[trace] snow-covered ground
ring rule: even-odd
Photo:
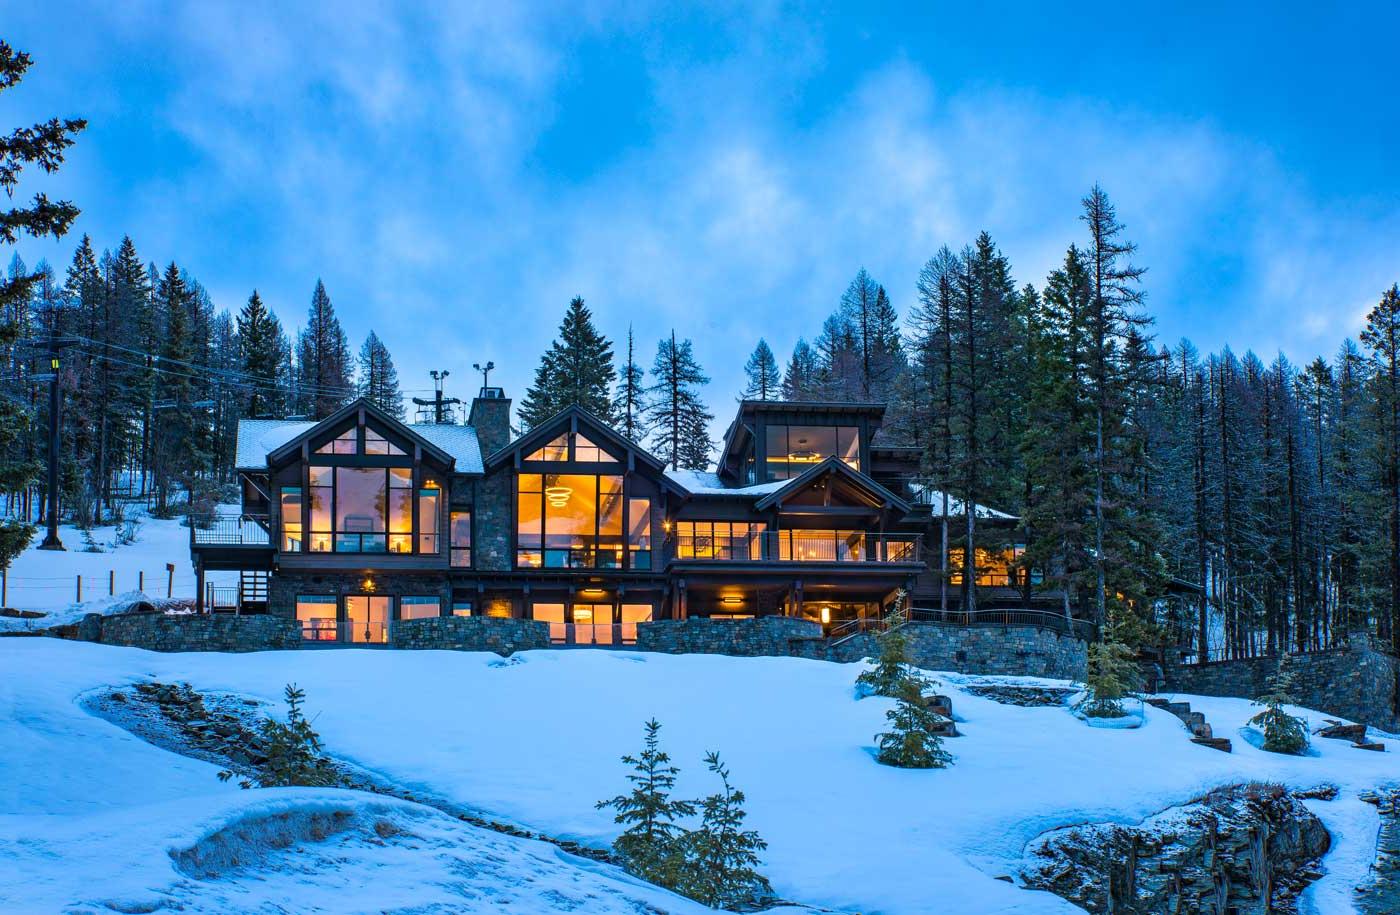
[[[1257,778],[1300,788],[1331,782],[1342,790],[1337,800],[1307,802],[1334,835],[1326,875],[1303,900],[1312,912],[1351,912],[1351,890],[1371,865],[1379,817],[1357,792],[1400,781],[1400,742],[1386,738],[1388,753],[1361,752],[1342,742],[1318,740],[1313,755],[1294,758],[1265,753],[1238,737],[1253,708],[1245,700],[1187,697],[1236,748],[1232,755],[1192,745],[1177,718],[1150,707],[1139,730],[1091,729],[1063,708],[1019,708],[965,693],[958,675],[941,676],[965,735],[947,742],[957,761],[948,770],[906,771],[877,766],[872,757],[873,734],[882,729],[887,700],[853,698],[858,666],[782,658],[748,659],[593,651],[535,651],[504,659],[488,654],[357,650],[173,655],[44,639],[0,639],[0,855],[8,879],[0,882],[0,911],[52,911],[115,900],[126,908],[165,899],[197,911],[238,911],[276,904],[295,911],[370,911],[443,902],[470,871],[472,893],[450,903],[481,912],[501,909],[492,893],[510,894],[515,912],[568,908],[610,912],[628,900],[646,900],[672,913],[694,910],[675,898],[541,845],[481,832],[422,808],[355,793],[302,790],[244,791],[216,781],[214,766],[161,751],[82,709],[77,701],[90,691],[151,678],[278,700],[284,683],[297,681],[329,750],[389,780],[539,831],[603,846],[616,834],[610,815],[593,804],[626,788],[620,754],[639,750],[643,720],[660,719],[665,747],[683,769],[678,792],[695,797],[714,788],[700,761],[706,749],[720,750],[747,796],[751,824],[769,841],[764,868],[780,895],[799,902],[864,913],[1045,913],[1077,911],[1062,900],[996,879],[1017,872],[1026,842],[1049,829],[1090,821],[1134,822],[1220,785]],[[228,833],[303,829],[310,813],[330,806],[355,811],[354,827],[329,839],[256,854],[243,847],[240,866],[189,867],[192,857],[230,858]],[[258,827],[277,811],[292,817]],[[389,839],[373,827],[389,820]]]

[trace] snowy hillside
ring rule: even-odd
[[[665,747],[683,770],[678,790],[689,797],[713,790],[700,759],[709,748],[722,751],[747,799],[751,824],[770,842],[763,865],[781,897],[809,905],[864,912],[1046,913],[1076,911],[1068,902],[997,879],[1019,872],[1026,843],[1051,829],[1086,822],[1135,822],[1222,784],[1264,779],[1300,788],[1332,783],[1341,789],[1336,801],[1307,801],[1334,836],[1325,876],[1307,890],[1304,906],[1325,913],[1351,912],[1352,891],[1373,860],[1379,816],[1357,793],[1400,781],[1399,743],[1386,738],[1388,753],[1359,752],[1347,743],[1318,740],[1310,757],[1268,754],[1237,738],[1233,755],[1193,745],[1176,717],[1149,707],[1140,730],[1091,729],[1062,708],[1003,705],[960,689],[970,678],[943,675],[964,735],[945,743],[957,759],[951,770],[911,771],[879,767],[872,758],[873,735],[882,728],[885,699],[853,699],[856,666],[780,658],[748,659],[593,651],[529,652],[512,658],[445,652],[340,651],[171,655],[43,639],[0,641],[0,778],[6,786],[0,817],[0,857],[13,878],[0,885],[0,910],[53,911],[69,906],[183,905],[187,911],[230,911],[277,905],[300,911],[366,911],[443,903],[475,911],[624,910],[643,901],[669,912],[697,911],[690,903],[548,846],[474,829],[427,808],[360,793],[304,789],[242,791],[215,778],[216,766],[168,753],[83,710],[78,701],[97,690],[154,678],[276,701],[288,680],[300,684],[329,751],[393,782],[540,832],[604,847],[616,833],[610,815],[593,804],[623,789],[621,754],[639,749],[644,719],[659,718]],[[1189,697],[1223,735],[1234,736],[1254,710],[1243,700]]]

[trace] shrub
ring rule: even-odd
[[[331,762],[321,755],[320,738],[302,712],[301,706],[306,694],[294,684],[287,684],[284,694],[288,709],[285,723],[269,716],[259,723],[261,750],[265,757],[251,778],[239,781],[242,788],[306,786],[312,787],[337,785],[342,781]],[[227,781],[236,774],[228,770],[218,773],[220,780]]]

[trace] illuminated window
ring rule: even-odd
[[[335,595],[297,595],[296,600],[296,617],[301,625],[303,638],[312,641],[335,641],[338,637],[337,614],[337,601]]]
[[[439,549],[439,511],[441,491],[436,481],[428,479],[418,493],[418,509],[419,525],[418,552],[424,554],[436,554]]]
[[[353,455],[358,454],[358,430],[355,426],[327,442],[314,451],[318,454]]]
[[[313,466],[309,468],[310,486],[310,552],[328,552],[332,550],[332,541],[333,528],[331,514],[334,486],[333,468]]]
[[[640,623],[653,621],[653,608],[651,604],[630,604],[624,603],[619,606],[620,630],[621,643],[632,644],[636,642],[637,626]]]
[[[406,453],[397,446],[387,440],[373,429],[365,428],[365,453],[371,455],[387,455],[402,456]]]
[[[563,433],[525,457],[525,461],[560,462],[572,461],[586,463],[618,463],[617,459],[584,435],[576,433]],[[569,452],[571,436],[573,447],[573,455],[571,459]]]
[[[766,524],[758,522],[695,521],[681,521],[676,523],[676,557],[680,559],[711,559],[731,561],[744,560],[759,560],[764,556],[763,543]]]
[[[400,620],[435,618],[441,616],[441,599],[435,596],[405,596],[400,598]]]
[[[473,603],[468,600],[460,600],[454,599],[452,603],[452,616],[457,617],[471,617],[473,614]]]
[[[299,487],[282,487],[280,491],[280,520],[282,532],[282,550],[286,552],[301,552],[303,548],[303,519],[302,515],[303,493]]]
[[[566,639],[567,629],[565,623],[565,605],[561,603],[532,603],[531,608],[532,618],[549,624],[549,633],[552,642],[563,643]]]
[[[472,544],[472,528],[471,513],[464,511],[453,511],[450,516],[449,532],[450,542],[450,563],[452,567],[463,568],[470,568],[472,564],[471,548]]]
[[[387,476],[384,468],[335,467],[334,481],[335,509],[335,552],[384,552],[386,548],[385,508],[387,497]]]
[[[628,568],[646,570],[652,568],[651,501],[643,498],[630,498],[628,502],[629,529],[628,534]]]
[[[574,460],[580,462],[607,463],[617,463],[617,460],[593,442],[581,434],[575,434],[575,453]]]
[[[1024,570],[1014,569],[1013,565],[1023,552],[1023,548],[1018,546],[1013,548],[997,549],[976,548],[974,554],[976,564],[974,582],[977,586],[1004,587],[1024,584]],[[950,548],[948,552],[949,584],[962,585],[965,553],[964,548]]]
[[[854,469],[860,470],[859,449],[859,431],[857,427],[768,425],[765,432],[766,459],[768,480],[781,480],[797,476],[810,467],[830,457],[838,457]]]
[[[410,468],[388,468],[389,497],[388,508],[388,552],[400,554],[411,553],[413,549],[412,486],[412,472]]]
[[[568,460],[568,434],[565,433],[528,455],[524,460],[531,461],[562,462]]]
[[[569,474],[527,474],[518,476],[517,519],[517,567],[526,568],[621,568],[624,548],[622,524],[622,477],[613,475]]]

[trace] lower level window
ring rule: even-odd
[[[296,616],[302,628],[302,637],[307,640],[318,641],[335,641],[338,635],[337,620],[337,598],[333,595],[298,595],[296,599]]]
[[[405,596],[400,599],[400,620],[435,618],[441,616],[441,598],[434,596]]]
[[[452,615],[455,617],[469,617],[473,615],[473,605],[471,601],[461,600],[454,600],[452,604]]]

